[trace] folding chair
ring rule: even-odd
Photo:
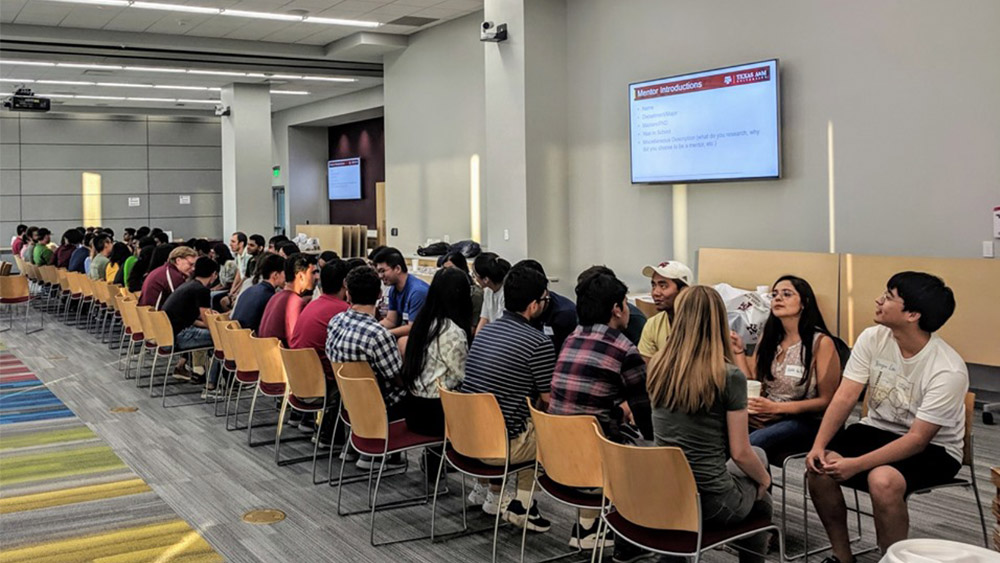
[[[429,485],[426,478],[424,496],[401,499],[378,505],[378,494],[388,456],[420,448],[444,446],[443,438],[420,435],[409,431],[404,420],[389,422],[386,407],[378,383],[372,378],[345,378],[339,370],[335,375],[343,403],[350,416],[352,423],[348,440],[359,453],[381,459],[370,504],[370,542],[372,546],[426,539],[431,536],[401,539],[379,543],[375,541],[375,517],[378,510],[426,504],[430,496]],[[337,507],[340,515],[350,514],[341,511],[342,487],[338,487]],[[341,480],[346,460],[342,458],[340,472]]]
[[[289,349],[281,347],[280,354],[290,391],[285,398],[285,405],[299,412],[320,414],[324,418],[328,416],[336,416],[333,411],[340,403],[328,404],[328,387],[326,377],[318,353],[313,348]],[[317,434],[312,454],[312,478],[314,486],[322,482],[316,480],[316,473],[319,443],[319,434]],[[321,399],[322,403],[317,405],[317,401],[305,402],[306,399]],[[332,461],[334,449],[331,444],[329,455]],[[328,481],[332,477],[328,472]]]
[[[594,431],[598,436],[604,479],[603,494],[612,505],[603,507],[599,558],[603,557],[603,540],[609,529],[616,534],[615,541],[623,540],[658,554],[690,557],[697,563],[704,552],[719,546],[770,530],[783,533],[766,515],[756,515],[752,512],[743,522],[725,527],[706,527],[702,521],[701,500],[693,474],[681,449],[674,447],[655,447],[643,448],[618,444],[605,439],[595,427]]]

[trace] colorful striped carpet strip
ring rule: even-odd
[[[105,563],[146,561],[155,562],[185,562],[222,561],[222,557],[194,530],[182,520],[96,435],[12,354],[0,347],[0,531],[0,560],[5,563],[94,561]]]

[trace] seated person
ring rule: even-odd
[[[12,254],[19,257],[25,243],[24,236],[29,226],[20,223],[16,228],[16,233],[11,240],[11,246]]]
[[[218,271],[218,265],[212,260],[202,256],[196,260],[192,279],[183,283],[165,299],[162,309],[168,316],[175,336],[174,343],[174,352],[212,347],[213,342],[205,321],[204,313],[210,309],[210,287],[215,281]],[[174,377],[198,384],[204,383],[204,377],[194,378],[186,365],[186,355],[180,355],[174,373]]]
[[[532,320],[532,324],[552,340],[555,351],[558,356],[566,339],[577,327],[577,316],[575,304],[569,299],[550,290],[542,312],[538,317]],[[541,264],[535,260],[527,259],[516,263],[515,267],[522,266],[534,269],[545,276],[545,272]]]
[[[46,228],[40,228],[37,232],[37,240],[33,250],[32,263],[37,266],[51,265],[55,258],[53,250],[48,246],[51,242],[51,231]]]
[[[471,339],[471,313],[470,276],[456,268],[443,268],[436,273],[431,283],[425,302],[412,327],[408,340],[401,378],[410,393],[406,403],[406,419],[408,428],[414,432],[431,436],[444,436],[444,415],[440,399],[439,385],[451,390],[457,388],[464,377],[466,360]]]
[[[153,255],[156,249],[156,240],[149,236],[141,238],[138,242],[138,252],[137,259],[130,267],[126,276],[126,286],[129,292],[140,292],[144,280],[152,262]]]
[[[238,268],[238,263],[233,257],[228,246],[224,243],[220,242],[210,246],[208,257],[216,261],[220,267],[220,271],[217,284],[215,289],[223,289],[228,290],[235,280]]]
[[[271,237],[268,241],[267,252],[278,253],[278,247],[281,243],[289,241],[289,238],[284,235],[280,234]]]
[[[285,284],[285,259],[275,253],[268,253],[258,261],[255,275],[251,280],[259,280],[240,296],[230,316],[231,320],[238,321],[242,328],[248,328],[257,333],[267,304],[277,291],[281,291]]]
[[[165,301],[173,291],[186,281],[193,271],[198,257],[196,251],[188,247],[180,246],[170,250],[166,263],[150,271],[143,284],[138,306],[152,306],[156,311],[160,309]]]
[[[646,317],[642,311],[636,306],[630,302],[628,303],[629,315],[628,325],[621,331],[630,342],[638,346],[645,325],[647,321]],[[616,278],[614,271],[607,267],[602,265],[595,265],[585,270],[578,275],[577,281],[578,285],[585,279],[593,275],[602,274],[606,274]]]
[[[652,437],[649,401],[646,389],[645,364],[634,345],[620,332],[628,325],[630,314],[626,299],[627,287],[612,275],[602,272],[584,277],[576,287],[576,307],[581,326],[567,338],[559,355],[552,380],[549,413],[563,415],[590,414],[598,420],[606,437],[617,442],[630,442],[620,429],[625,425],[633,423],[640,427],[646,437]],[[571,535],[570,545],[584,549],[594,549],[597,544],[597,510],[580,509],[578,526]],[[616,560],[627,560],[622,554],[630,548],[616,545]]]
[[[300,250],[296,243],[289,240],[286,240],[276,244],[276,249],[277,253],[287,259],[293,255],[300,253]]]
[[[845,505],[841,485],[869,491],[871,497],[878,545],[884,553],[893,543],[907,538],[909,521],[905,495],[910,492],[950,481],[961,467],[965,428],[965,397],[970,383],[966,364],[954,349],[934,333],[950,318],[956,305],[953,293],[940,278],[921,272],[900,272],[889,279],[886,290],[875,302],[875,325],[859,334],[840,385],[825,414],[807,461],[809,487],[813,502],[830,539],[833,555],[826,562],[850,563],[854,560],[849,544]],[[867,384],[868,414],[860,422],[841,429]]]
[[[762,382],[760,397],[748,398],[749,421],[753,430],[750,434],[751,445],[764,449],[769,459],[779,464],[783,456],[805,452],[811,447],[823,415],[840,382],[840,362],[834,341],[827,328],[810,285],[801,278],[788,275],[780,277],[772,287],[771,311],[753,355],[747,360],[743,340],[732,332],[731,341],[736,364],[748,377]]]
[[[706,525],[717,528],[735,527],[753,513],[771,516],[771,499],[767,492],[771,483],[764,451],[750,445],[748,434],[747,388],[745,375],[733,363],[726,309],[721,297],[714,289],[706,286],[694,286],[685,290],[677,299],[672,333],[665,346],[648,364],[647,387],[653,408],[652,417],[656,445],[682,448],[691,468],[700,495],[702,519]],[[739,546],[756,553],[740,551],[740,563],[763,562],[770,534],[763,532],[736,542]]]
[[[88,277],[94,280],[106,280],[107,267],[111,263],[109,258],[113,248],[114,242],[110,237],[102,234],[95,237],[93,249],[94,253],[91,259],[88,271]],[[140,302],[140,305],[145,304]]]
[[[346,262],[337,259],[329,262],[323,267],[320,273],[323,294],[311,300],[302,310],[295,324],[288,345],[294,349],[311,348],[315,349],[321,361],[327,380],[327,396],[334,400],[337,396],[336,383],[325,350],[327,335],[327,327],[331,318],[349,309],[350,305],[346,301],[347,293],[345,279],[349,271],[349,267]],[[324,417],[319,439],[322,445],[330,444],[336,415]],[[313,416],[307,414],[299,424],[300,430],[309,430]],[[318,399],[320,406],[323,399]],[[304,400],[307,404],[312,401]]]
[[[56,250],[54,264],[59,268],[68,268],[72,257],[83,241],[84,235],[78,230],[74,228],[66,231],[63,236],[61,245]]]
[[[647,320],[638,347],[640,353],[648,362],[659,350],[663,348],[671,332],[671,325],[674,315],[674,303],[679,293],[693,283],[693,274],[687,266],[677,261],[665,261],[655,266],[646,266],[641,273],[651,280],[651,296],[656,307],[659,312]]]
[[[412,324],[424,303],[429,287],[427,283],[415,276],[408,274],[406,262],[401,253],[394,248],[386,247],[372,257],[374,267],[383,283],[389,288],[387,317],[380,322],[396,337],[400,338],[408,335]]]
[[[535,458],[535,436],[526,398],[539,401],[543,410],[548,402],[551,381],[556,358],[551,339],[530,323],[543,313],[548,297],[546,277],[534,268],[518,266],[510,269],[504,280],[504,296],[506,310],[501,318],[483,327],[473,341],[466,363],[466,375],[461,386],[462,392],[494,394],[504,416],[509,442],[510,464],[529,461]],[[538,512],[536,501],[527,506],[534,477],[533,468],[527,468],[517,473],[516,497],[508,503],[503,515],[504,520],[537,532],[547,532],[552,524]],[[493,485],[483,501],[483,510],[494,515],[503,504],[499,484]],[[478,487],[470,496],[470,500],[480,501],[482,492]],[[504,459],[483,459],[488,464],[504,465]]]
[[[483,303],[480,318],[474,332],[478,333],[485,325],[499,319],[505,312],[503,286],[504,279],[511,267],[510,263],[496,254],[489,252],[482,252],[475,259],[473,265],[473,278],[476,283],[483,288]]]
[[[114,283],[120,272],[122,273],[125,261],[132,255],[130,248],[124,242],[115,242],[112,246],[111,254],[108,256],[109,262],[105,270],[105,276],[104,281],[110,283]]]
[[[90,255],[90,251],[93,244],[93,234],[88,234],[83,236],[82,244],[77,246],[73,252],[66,267],[68,271],[85,274],[89,271],[85,269],[85,264]]]
[[[402,360],[394,338],[375,318],[375,304],[381,292],[381,283],[375,270],[367,266],[353,268],[347,275],[346,282],[351,308],[331,319],[327,331],[326,353],[330,363],[366,362],[370,365],[380,388],[390,421],[403,419],[402,402],[406,395],[406,390],[399,377],[402,366]],[[386,467],[399,467],[405,462],[401,454],[397,454],[387,460]],[[372,461],[365,456],[358,460],[358,468],[371,469]]]
[[[470,290],[472,305],[472,327],[475,328],[478,323],[481,316],[484,297],[484,289],[477,284],[473,282],[469,269],[467,260],[464,255],[459,252],[454,252],[443,255],[439,260],[439,267],[446,268],[458,268],[469,276],[470,284]]]
[[[299,316],[307,301],[302,297],[311,295],[315,283],[316,271],[316,260],[313,255],[298,253],[290,256],[285,262],[285,282],[284,290],[276,293],[267,303],[262,315],[257,334],[260,338],[278,338],[283,346],[287,346]]]

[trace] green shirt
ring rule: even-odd
[[[137,261],[137,257],[133,255],[128,257],[125,261],[123,265],[123,280],[122,285],[127,287],[130,274],[133,266]]]
[[[52,262],[53,252],[48,246],[41,244],[35,244],[33,251],[33,263],[38,266],[48,265]]]
[[[717,396],[715,402],[709,409],[693,414],[669,410],[663,407],[653,408],[652,419],[656,446],[674,446],[682,449],[692,470],[700,493],[711,495],[727,495],[735,486],[734,477],[727,471],[726,464],[729,457],[728,445],[727,412],[747,409],[747,391],[746,376],[736,367],[728,364],[725,380],[725,386]]]

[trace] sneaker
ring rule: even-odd
[[[361,455],[355,464],[357,468],[367,470],[373,467],[377,469],[382,463],[383,457],[375,458],[371,456]],[[402,468],[406,466],[406,460],[401,453],[398,453],[389,455],[385,463],[385,469],[390,470]]]
[[[204,385],[206,380],[204,375],[200,375],[195,373],[196,374],[192,374],[188,382],[195,385]]]
[[[504,520],[519,527],[526,526],[527,529],[534,532],[547,532],[551,527],[551,523],[540,514],[537,508],[537,502],[533,501],[530,510],[525,510],[520,500],[514,498],[507,506],[503,514]]]
[[[217,396],[222,397],[222,393],[220,389],[214,388],[210,388],[210,384],[202,391],[201,396],[202,399],[213,399],[217,397]]]
[[[306,418],[299,422],[298,427],[299,430],[304,433],[315,433],[317,428],[313,419]]]
[[[345,446],[342,450],[339,457],[347,462],[354,462],[359,460],[359,456],[358,452],[351,447]]]
[[[641,548],[631,543],[624,540],[614,541],[614,549],[612,561],[615,563],[628,563],[636,561],[648,555],[648,553]]]
[[[319,443],[319,449],[327,449],[331,447],[332,438],[328,437],[321,437],[317,435],[312,435],[311,442],[315,444],[318,439]]]
[[[589,528],[583,528],[579,522],[574,524],[568,544],[572,547],[584,550],[592,550],[599,547],[597,530],[598,531],[599,520],[596,518]],[[614,540],[610,531],[604,541],[604,547],[609,548],[613,547]]]
[[[191,372],[186,369],[188,368],[177,368],[173,371],[172,376],[173,378],[184,381],[189,381],[193,378]]]
[[[488,487],[476,480],[473,490],[467,495],[468,502],[473,505],[481,506],[487,501]]]
[[[482,505],[482,509],[486,514],[495,515],[500,511],[505,510],[514,497],[513,493],[508,491],[504,494],[502,499],[498,499],[498,494],[487,488],[486,498]]]

